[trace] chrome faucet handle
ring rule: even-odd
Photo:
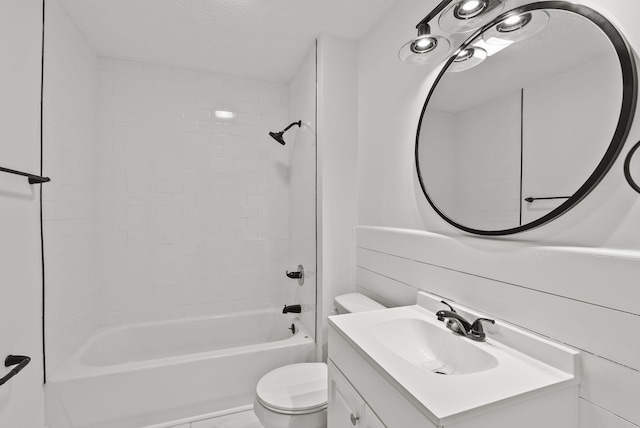
[[[449,308],[451,313],[457,313],[453,307],[448,303],[444,300],[441,300],[441,303],[445,305]],[[444,311],[438,311],[436,314],[438,320],[444,322],[445,317],[441,315],[442,313],[443,315]],[[449,319],[447,323],[447,326],[451,328],[453,322]]]
[[[444,300],[441,300],[441,303],[445,305],[449,308],[451,312],[456,313],[456,311],[449,303]]]
[[[463,324],[457,319],[453,318],[449,318],[446,324],[447,328],[448,328],[454,332],[467,337],[467,333]]]
[[[495,324],[495,320],[486,318],[479,318],[474,321],[469,332],[468,337],[474,340],[479,341],[484,341],[486,338],[486,334],[484,331],[482,324],[483,321],[493,324]]]
[[[471,330],[471,324],[459,314],[455,312],[447,310],[441,310],[435,313],[438,320],[444,322],[446,318],[446,327],[457,333],[462,335],[467,336]]]

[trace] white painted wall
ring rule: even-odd
[[[26,178],[0,173],[0,270],[2,277],[0,284],[0,361],[4,362],[7,355],[29,355],[33,360],[22,372],[0,388],[0,427],[42,427],[44,423],[43,398],[43,374],[41,313],[42,303],[42,280],[40,242],[40,185],[29,185]],[[0,2],[0,55],[3,65],[0,69],[0,118],[0,166],[40,174],[40,117],[42,2],[38,0],[8,0]],[[0,377],[10,372],[1,364]]]
[[[423,120],[421,140],[433,142],[428,146],[430,150],[425,150],[426,145],[422,144],[418,154],[422,177],[426,180],[435,176],[440,178],[437,186],[433,186],[428,189],[432,202],[437,203],[438,209],[444,212],[451,213],[457,212],[458,206],[458,185],[456,161],[457,157],[456,140],[456,117],[453,113],[437,110],[432,110],[429,115],[430,120]],[[439,159],[439,162],[429,162],[433,159]]]
[[[327,332],[327,317],[332,313],[334,297],[353,290],[354,278],[354,244],[353,229],[356,224],[357,180],[357,145],[358,137],[356,125],[357,121],[357,42],[322,34],[318,41],[318,249],[318,279],[321,292],[318,299],[318,333],[317,342],[320,346],[321,358],[326,358]]]
[[[286,279],[282,271],[282,278],[289,283],[290,295],[287,304],[302,304],[303,310],[299,319],[311,334],[315,335],[317,278],[316,257],[317,253],[316,238],[317,229],[316,224],[316,154],[317,150],[316,137],[317,133],[316,118],[316,42],[308,52],[289,85],[289,122],[302,121],[300,129],[295,127],[285,133],[285,140],[290,147],[291,159],[287,165],[282,165],[288,176],[290,193],[289,198],[289,252],[287,269],[291,271],[296,270],[298,265],[304,265],[305,279],[303,285],[299,286],[297,280]]]
[[[98,138],[97,131],[98,115],[97,58],[82,34],[68,16],[57,0],[47,0],[46,5],[44,95],[44,133],[43,138],[45,174],[56,178],[46,186],[43,196],[46,278],[46,328],[47,368],[50,375],[98,326],[96,277],[97,253],[94,188]]]
[[[633,125],[627,144],[610,172],[593,192],[576,207],[552,223],[532,231],[509,237],[490,239],[466,235],[449,226],[430,209],[417,184],[413,150],[416,127],[423,101],[438,70],[410,66],[397,60],[399,46],[415,35],[415,24],[436,5],[437,1],[399,0],[360,43],[359,71],[358,224],[401,228],[390,231],[370,247],[359,241],[358,247],[388,254],[389,260],[418,260],[435,268],[421,271],[413,264],[401,264],[401,269],[383,270],[385,264],[377,259],[371,263],[358,260],[358,285],[390,303],[405,304],[412,301],[418,288],[425,289],[582,349],[584,353],[583,386],[581,390],[581,428],[629,428],[640,425],[640,412],[629,398],[638,395],[640,364],[637,360],[637,339],[611,334],[608,328],[595,331],[570,328],[575,320],[594,319],[597,325],[619,325],[620,318],[632,330],[640,329],[640,290],[632,284],[640,272],[640,235],[636,232],[640,214],[640,200],[624,181],[622,166],[624,156],[640,135],[639,127]],[[640,17],[640,7],[623,0],[589,0],[584,2],[611,19],[625,34],[632,46],[640,45],[640,28],[635,24]],[[575,263],[565,264],[552,252],[541,250],[542,245],[563,247]],[[411,230],[438,233],[419,239],[412,247]],[[507,274],[514,266],[539,275]],[[442,250],[440,236],[452,245]],[[551,313],[554,317],[551,323],[540,321]],[[484,261],[484,267],[473,261],[475,257]],[[609,349],[603,358],[601,349]],[[402,271],[413,277],[402,277]]]
[[[283,275],[287,261],[289,234],[289,184],[283,171],[288,167],[291,146],[280,146],[268,136],[268,131],[280,129],[288,122],[287,85],[112,58],[99,58],[99,97],[100,135],[97,188],[99,252],[100,324],[109,324],[195,316],[233,311],[279,306],[287,299],[288,281]],[[235,111],[235,118],[227,121],[216,118],[215,110]]]

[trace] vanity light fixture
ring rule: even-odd
[[[495,19],[501,12],[504,7],[504,0],[442,0],[416,27],[418,32],[417,37],[404,44],[400,50],[398,56],[402,61],[424,65],[444,60],[450,52],[451,44],[447,38],[436,34],[432,34],[429,23],[440,15],[438,22],[439,28],[450,34],[468,32],[479,28]]]
[[[487,58],[487,53],[484,49],[477,47],[468,47],[461,50],[457,53],[456,57],[451,65],[449,66],[448,71],[455,72],[461,72],[477,66]]]
[[[406,62],[410,62],[423,65],[429,63],[439,61],[444,59],[449,51],[450,45],[449,41],[443,37],[431,34],[429,25],[425,22],[421,22],[417,27],[418,33],[417,37],[411,40],[403,45],[398,55],[401,60]]]
[[[402,61],[424,65],[444,60],[450,53],[451,42],[445,36],[432,33],[429,23],[436,18],[440,29],[455,39],[454,34],[470,32],[484,27],[481,38],[473,45],[481,50],[474,50],[475,54],[464,57],[469,53],[463,52],[457,52],[453,55],[464,55],[454,59],[451,64],[451,71],[462,71],[479,64],[488,56],[492,56],[515,42],[525,39],[541,31],[548,24],[550,14],[538,9],[520,13],[505,13],[504,17],[500,15],[505,7],[506,0],[442,0],[416,27],[418,31],[418,36],[403,45],[398,55]],[[490,23],[499,17],[501,21],[489,28]]]
[[[507,40],[513,42],[518,42],[534,35],[542,30],[547,24],[549,20],[549,14],[542,10],[535,10],[529,12],[518,14],[514,14],[507,17],[496,25],[484,32],[482,36],[485,41],[489,44],[494,44],[498,41],[503,41]]]
[[[468,0],[457,4],[454,10],[454,16],[459,19],[469,19],[479,15],[486,9],[488,3],[484,0]]]

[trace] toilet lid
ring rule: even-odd
[[[323,409],[327,406],[327,365],[323,363],[303,363],[284,366],[267,373],[258,383],[256,390],[258,400],[266,407],[277,412],[293,414],[300,413],[309,413]]]

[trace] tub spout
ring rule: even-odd
[[[297,304],[298,305],[288,305],[290,306],[285,305],[282,312],[283,314],[288,313],[301,313],[301,305]]]

